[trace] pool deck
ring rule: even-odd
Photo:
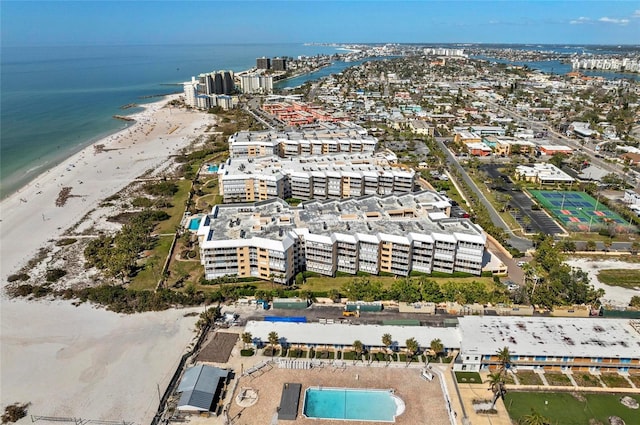
[[[234,425],[254,425],[269,423],[277,412],[283,386],[287,382],[301,383],[303,391],[307,388],[313,386],[373,389],[395,389],[395,395],[402,399],[406,406],[405,412],[396,419],[395,424],[406,425],[420,424],[431,425],[443,425],[450,424],[440,385],[437,379],[429,382],[420,378],[420,369],[399,367],[380,368],[374,367],[352,366],[352,362],[347,362],[346,369],[335,369],[329,366],[307,370],[283,369],[276,367],[254,378],[247,376],[240,378],[237,388],[245,388],[250,387],[258,390],[258,402],[252,406],[244,409],[232,402],[228,415]],[[370,421],[321,420],[323,425],[343,425],[347,424],[360,425],[372,425]],[[302,414],[303,404],[301,399],[296,424],[318,425],[318,420],[305,418]]]

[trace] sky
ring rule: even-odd
[[[640,1],[527,1],[521,0],[485,1],[418,1],[316,1],[312,0],[268,1],[57,1],[1,0],[0,5],[0,34],[3,46],[110,45],[153,44],[303,43],[308,42],[347,43],[481,43],[640,44]]]

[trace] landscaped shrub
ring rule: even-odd
[[[342,353],[342,358],[345,360],[355,360],[356,356],[356,353],[353,351],[346,351]]]
[[[272,357],[279,356],[280,352],[279,350],[275,349],[275,350],[270,347],[263,349],[263,355],[266,356]]]
[[[290,349],[288,355],[288,357],[293,358],[301,358],[306,357],[307,354],[305,350],[299,349]]]
[[[242,349],[240,353],[241,353],[241,356],[245,357],[249,357],[254,355],[254,350],[252,349]]]

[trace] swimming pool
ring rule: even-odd
[[[202,218],[200,217],[196,217],[198,218],[191,218],[189,224],[189,230],[197,231],[199,227],[200,222]]]
[[[306,417],[318,419],[329,419],[352,420],[386,422],[395,422],[395,417],[403,413],[405,409],[404,402],[389,390],[370,390],[343,388],[332,388],[316,387],[306,389],[303,408],[303,413]]]
[[[218,171],[218,166],[216,165],[209,165],[208,168],[208,172],[210,173],[214,173]]]

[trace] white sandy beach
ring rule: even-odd
[[[182,318],[187,311],[171,311],[124,316],[86,305],[75,307],[68,302],[9,300],[4,293],[0,298],[1,318],[0,400],[2,407],[15,402],[31,402],[30,414],[49,416],[81,417],[89,419],[124,420],[141,424],[150,422],[158,405],[157,383],[163,392],[181,355],[194,336],[193,327],[196,317]],[[42,175],[0,204],[0,278],[4,289],[7,276],[19,270],[48,241],[58,237],[98,205],[101,200],[117,192],[150,169],[162,166],[170,154],[187,145],[209,125],[214,123],[215,117],[204,113],[174,108],[162,108],[170,98],[165,98],[133,116],[137,121],[134,125],[93,144],[104,144],[106,151],[98,154],[92,145]],[[63,207],[56,207],[55,202],[62,187],[72,187],[70,198]]]
[[[5,283],[8,275],[14,273],[30,259],[45,242],[61,235],[63,231],[77,222],[103,199],[117,192],[148,170],[160,166],[170,154],[185,146],[209,124],[214,123],[214,115],[174,108],[161,108],[167,103],[166,99],[150,104],[144,111],[132,116],[138,121],[132,126],[95,143],[38,177],[32,182],[0,203],[0,280]],[[55,203],[62,187],[72,187],[71,196],[64,207],[56,207]],[[93,145],[104,144],[106,152],[96,154]]]
[[[1,381],[0,402],[3,407],[14,402],[31,402],[28,413],[39,416],[80,417],[84,419],[125,421],[140,424],[149,424],[158,406],[158,386],[164,392],[188,344],[196,335],[193,330],[196,317],[183,317],[189,310],[174,310],[131,315],[120,315],[86,304],[76,307],[67,302],[2,300],[1,345]],[[27,416],[21,423],[31,423]]]

